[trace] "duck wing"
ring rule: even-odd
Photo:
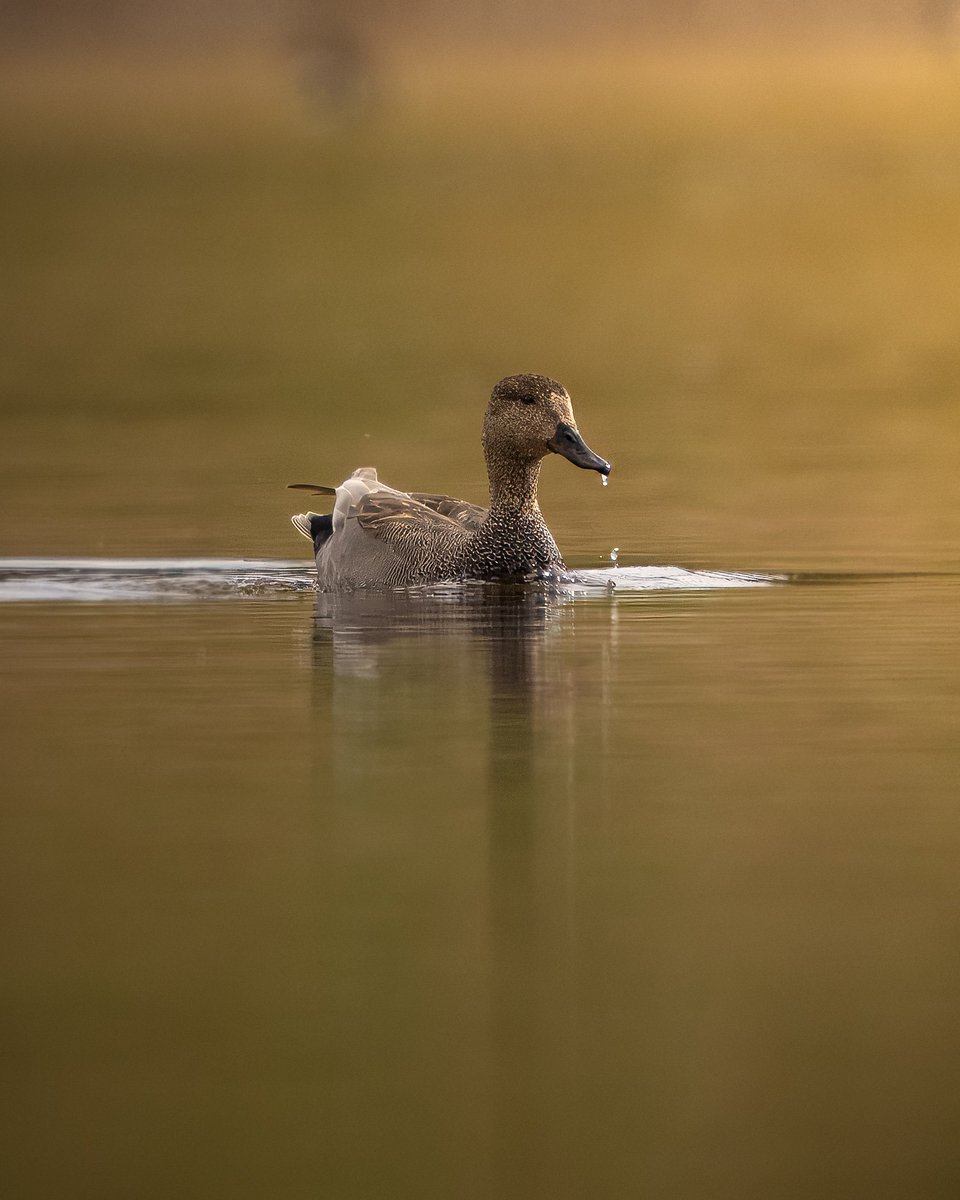
[[[446,495],[418,493],[410,493],[411,497],[428,508],[452,520],[465,529],[473,531],[480,525],[487,515],[487,509]]]
[[[327,590],[350,589],[358,587],[392,587],[434,582],[453,577],[472,532],[450,517],[423,504],[410,495],[388,491],[371,491],[352,504],[340,530],[336,531],[336,518],[332,519],[333,535],[317,552],[318,577],[321,587]]]
[[[313,542],[320,586],[325,590],[401,586],[443,580],[456,574],[466,546],[485,514],[485,510],[447,496],[403,493],[380,482],[374,468],[359,468],[335,490],[336,500],[333,513],[325,518],[309,512],[293,518],[293,524]],[[329,495],[328,489],[307,484],[302,489]]]
[[[457,520],[457,514],[462,506],[472,511],[476,506],[462,504],[449,498],[383,491],[369,492],[355,505],[349,515],[355,518],[362,529],[395,545],[403,543],[421,543],[435,540],[456,542],[462,534],[475,527],[473,513],[468,513],[469,521]],[[446,501],[448,505],[433,504],[428,501]]]

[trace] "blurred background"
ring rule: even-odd
[[[803,572],[795,586],[556,597],[512,589],[327,598],[289,589],[121,599],[105,573],[95,603],[0,603],[0,868],[7,1197],[496,1200],[811,1200],[953,1200],[960,1190],[958,887],[960,456],[960,5],[939,0],[825,2],[310,0],[7,2],[0,9],[0,307],[0,585],[14,556],[296,557],[307,581],[311,549],[291,528],[289,481],[332,483],[371,463],[392,486],[485,497],[479,422],[492,384],[516,370],[550,373],[569,387],[586,441],[615,465],[609,487],[557,460],[544,465],[542,507],[569,565],[660,564]]]
[[[573,558],[619,546],[653,559],[735,567],[942,566],[955,562],[954,467],[960,436],[957,406],[960,239],[960,6],[943,0],[861,0],[857,3],[599,3],[253,0],[155,5],[117,0],[76,4],[7,2],[0,17],[4,357],[0,365],[3,489],[0,540],[5,552],[298,554],[282,485],[303,477],[331,483],[368,460],[392,483],[483,496],[486,486],[474,431],[492,382],[516,370],[556,375],[572,390],[587,440],[617,462],[611,493],[545,472],[545,507]]]

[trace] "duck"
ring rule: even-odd
[[[482,425],[482,445],[487,469],[490,501],[486,508],[445,495],[400,491],[379,480],[375,467],[360,467],[336,488],[313,484],[292,484],[288,487],[334,497],[333,512],[323,515],[309,511],[291,516],[292,524],[313,544],[319,589],[328,592],[401,588],[452,581],[521,582],[558,576],[566,571],[564,560],[539,508],[537,491],[542,462],[549,454],[558,454],[580,468],[599,472],[606,483],[612,465],[588,448],[578,429],[569,392],[558,381],[543,375],[526,373],[501,378],[492,391]]]

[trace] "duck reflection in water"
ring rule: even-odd
[[[478,585],[428,592],[321,594],[317,596],[313,646],[319,760],[316,793],[336,816],[330,835],[342,839],[338,859],[350,867],[349,897],[366,888],[361,931],[347,931],[361,939],[394,936],[415,961],[424,929],[435,929],[430,941],[459,946],[463,961],[443,967],[470,976],[477,1010],[458,1019],[478,1022],[491,1040],[490,1158],[502,1187],[528,1174],[531,1148],[524,1131],[544,1124],[536,1115],[565,1103],[572,1067],[553,1053],[558,1024],[572,1026],[575,964],[574,902],[567,878],[543,878],[543,863],[559,851],[549,832],[558,822],[570,832],[556,743],[574,724],[574,695],[558,645],[575,609],[539,587]],[[536,1155],[559,1165],[568,1151],[558,1135]],[[443,896],[451,912],[418,912],[418,898]],[[556,911],[567,911],[561,928],[544,926],[544,911]],[[562,985],[546,994],[545,978]],[[567,837],[561,855],[574,853]]]

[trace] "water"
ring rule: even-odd
[[[286,590],[313,590],[316,576],[301,562],[202,559],[0,558],[0,603],[16,601],[82,601],[108,603],[136,601],[155,602],[170,600],[229,598],[245,593],[263,593]]]
[[[272,592],[316,590],[316,576],[311,567],[296,561],[188,559],[0,558],[0,602],[57,600],[111,602],[230,598],[246,593],[267,594]],[[783,583],[788,576],[741,572],[700,571],[668,566],[637,566],[606,569],[589,568],[567,572],[554,583],[543,585],[556,602],[597,593],[756,587]],[[416,591],[430,597],[447,596],[458,603],[479,584],[437,584]]]
[[[705,590],[574,588],[572,595],[481,587],[335,597],[314,596],[303,563],[7,563],[0,572],[0,687],[5,698],[3,843],[8,1027],[17,1030],[9,1071],[17,1101],[8,1118],[10,1195],[369,1196],[471,1196],[822,1194],[840,1179],[848,1195],[948,1194],[955,1171],[958,879],[960,577],[846,577]]]
[[[685,1200],[953,1200],[960,1186],[960,884],[960,513],[956,343],[960,189],[956,73],[922,60],[795,65],[616,58],[542,65],[523,57],[472,71],[419,66],[381,115],[322,128],[302,124],[276,63],[4,72],[0,132],[8,210],[0,397],[0,856],[4,1055],[3,1196],[22,1198],[293,1200],[582,1200],[651,1197]],[[307,544],[289,525],[291,479],[336,481],[369,462],[393,485],[484,499],[479,421],[493,381],[512,370],[542,370],[569,385],[585,440],[614,464],[616,488],[551,457],[541,475],[542,508],[572,571],[562,588],[447,587],[318,598]]]

